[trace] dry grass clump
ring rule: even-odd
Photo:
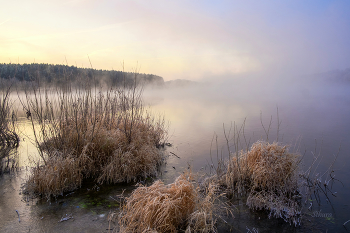
[[[66,127],[59,146],[64,145],[64,149],[59,150],[59,147],[55,147],[55,142],[58,138],[51,138],[40,146],[43,148],[50,148],[50,156],[45,160],[45,164],[34,168],[32,175],[27,182],[27,191],[31,193],[44,194],[48,196],[53,195],[61,195],[63,192],[73,190],[81,186],[83,178],[94,177],[98,183],[114,183],[135,181],[140,177],[146,177],[156,175],[158,167],[162,161],[162,157],[161,152],[157,149],[154,137],[151,136],[154,132],[141,125],[136,125],[133,130],[134,135],[133,140],[129,143],[125,135],[121,130],[122,124],[109,130],[105,128],[101,127],[97,129],[91,142],[84,144],[84,138],[78,138],[75,127],[70,128]],[[84,133],[88,134],[92,133],[93,128],[91,125]],[[77,145],[84,146],[83,150],[77,149]],[[57,151],[52,151],[54,147]],[[76,150],[80,150],[78,155]]]
[[[216,232],[215,223],[216,225],[215,213],[217,210],[217,206],[216,202],[220,195],[217,195],[217,185],[209,185],[206,191],[201,191],[191,182],[192,178],[192,173],[187,173],[179,176],[173,184],[165,185],[161,181],[157,181],[149,187],[141,186],[134,190],[132,194],[126,198],[118,215],[114,212],[109,217],[110,221],[118,220],[119,226],[119,232],[184,232],[188,233],[193,232],[204,232],[202,233]],[[115,228],[114,232],[118,231]]]
[[[250,150],[244,153],[242,150],[239,156],[234,157],[229,161],[226,176],[226,184],[233,194],[248,194],[247,204],[251,209],[260,210],[264,209],[270,211],[270,216],[280,217],[295,224],[299,223],[298,216],[300,213],[300,206],[298,202],[298,155],[288,152],[288,147],[279,145],[277,142],[271,143],[259,141],[251,146]]]
[[[80,129],[78,132],[74,124],[67,124],[61,127],[61,131],[64,137],[56,138],[51,138],[40,145],[43,149],[47,147],[51,150],[56,147],[56,141],[60,140],[58,146],[64,146],[65,150],[70,149],[77,160],[81,160],[82,170],[85,177],[96,177],[99,183],[114,183],[136,181],[139,176],[144,177],[156,175],[158,166],[162,160],[162,156],[156,145],[160,143],[157,138],[161,134],[165,133],[160,127],[156,127],[149,122],[140,121],[134,124],[132,131],[133,135],[131,142],[128,141],[127,135],[123,132],[125,122],[121,122],[107,125],[101,125],[93,127],[92,124]],[[89,135],[95,135],[86,142]],[[61,156],[65,157],[64,152]],[[54,154],[49,157],[57,156]]]
[[[241,151],[239,157],[234,157],[229,161],[227,169],[226,180],[227,186],[234,189],[243,188],[235,186],[239,185],[249,189],[253,188],[262,189],[277,189],[283,186],[285,186],[287,181],[294,180],[298,166],[298,155],[290,153],[289,154],[287,146],[281,146],[276,142],[271,144],[267,142],[259,141],[252,145],[249,151],[245,152]]]
[[[64,158],[61,156],[52,157],[48,159],[46,165],[38,166],[33,169],[33,172],[29,178],[27,182],[27,186],[26,190],[31,193],[36,193],[45,194],[47,198],[51,195],[63,195],[63,192],[73,190],[81,186],[83,178],[83,173],[81,167],[79,163],[80,161],[76,159],[71,155]]]
[[[209,183],[205,188],[205,190],[198,193],[199,198],[197,204],[196,209],[189,217],[187,224],[186,233],[195,232],[209,233],[210,232],[216,232],[216,228],[215,225],[217,220],[215,216],[215,212],[217,211],[218,207],[216,203],[221,196],[221,194],[217,194],[218,189],[218,185],[214,183]]]
[[[104,91],[79,90],[68,92],[60,90],[52,94],[50,90],[33,87],[33,92],[26,92],[26,99],[22,102],[27,113],[27,117],[31,120],[35,137],[35,141],[39,150],[42,160],[33,170],[33,174],[27,181],[27,191],[32,194],[57,195],[80,187],[82,182],[86,178],[93,178],[99,183],[115,183],[136,181],[141,178],[157,175],[157,170],[163,158],[158,148],[164,144],[166,132],[165,122],[163,118],[157,119],[146,112],[142,105],[141,91],[137,91],[136,88]]]
[[[165,185],[160,181],[157,181],[149,187],[142,186],[133,191],[132,195],[126,199],[126,203],[123,207],[119,221],[121,232],[145,232],[149,230],[160,232],[176,232],[182,226],[184,226],[188,218],[195,210],[197,199],[197,193],[193,184],[184,175],[180,175],[173,184]]]

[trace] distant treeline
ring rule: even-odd
[[[163,78],[159,76],[151,74],[136,74],[131,72],[127,72],[110,70],[99,70],[88,68],[80,68],[73,66],[62,65],[44,64],[33,63],[31,64],[0,64],[0,77],[3,81],[12,83],[35,82],[40,82],[50,86],[60,86],[68,84],[80,86],[86,84],[113,87],[124,85],[129,86],[133,84],[136,76],[136,81],[138,84],[162,86],[164,82]]]

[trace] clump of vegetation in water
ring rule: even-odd
[[[136,86],[136,73],[134,86],[124,86],[117,89],[101,90],[97,91],[97,88],[83,87],[73,90],[68,86],[67,90],[62,88],[55,90],[33,85],[31,89],[26,89],[26,97],[22,102],[28,117],[32,122],[32,126],[42,162],[37,164],[26,184],[26,191],[33,194],[43,194],[48,197],[52,195],[56,196],[80,187],[85,178],[95,178],[98,183],[114,183],[135,181],[140,178],[156,175],[158,167],[163,158],[158,148],[163,145],[166,135],[166,126],[163,118],[156,119],[145,110],[142,104],[142,90]]]
[[[114,221],[118,220],[120,232],[177,232],[182,229],[187,232],[215,232],[215,219],[213,214],[214,204],[216,198],[214,194],[215,189],[207,190],[206,194],[203,196],[191,181],[191,174],[183,175],[178,176],[174,183],[165,186],[161,181],[157,181],[149,187],[141,186],[134,190],[130,196],[126,198],[126,201],[122,207],[120,214],[114,213],[109,216],[110,221]]]
[[[11,156],[11,152],[13,149],[18,147],[19,143],[19,138],[16,132],[15,123],[16,119],[16,115],[12,109],[11,110],[11,105],[9,101],[9,98],[11,86],[7,86],[9,87],[5,87],[5,90],[1,90],[0,103],[0,176],[4,172],[9,171],[17,167],[17,163],[15,159]]]
[[[270,216],[280,217],[286,220],[290,220],[297,224],[300,213],[300,196],[298,190],[298,172],[299,156],[289,152],[287,146],[280,146],[277,142],[271,143],[262,141],[258,141],[251,146],[250,150],[245,152],[241,151],[238,157],[232,157],[227,166],[227,171],[224,177],[224,182],[228,189],[228,193],[235,195],[245,193],[247,196],[247,204],[251,209],[260,210],[264,209],[270,211]]]
[[[229,206],[229,200],[233,200],[237,197],[246,197],[246,205],[253,210],[265,210],[269,212],[269,217],[281,218],[296,225],[300,223],[302,207],[301,199],[314,191],[310,189],[305,193],[301,193],[301,188],[306,187],[310,188],[311,179],[305,176],[305,172],[300,172],[299,165],[301,160],[299,154],[289,152],[288,147],[275,142],[257,141],[246,151],[240,150],[235,157],[233,153],[227,162],[219,161],[215,175],[206,177],[202,183],[197,180],[198,189],[183,174],[172,184],[164,185],[161,181],[157,181],[149,187],[142,186],[136,189],[126,200],[119,214],[112,215],[111,220],[119,220],[120,232],[177,232],[181,230],[188,232],[216,232],[216,223],[221,214],[218,207],[232,213]],[[305,181],[309,181],[309,186],[305,186]]]
[[[291,153],[288,147],[275,141],[272,143],[268,142],[268,135],[269,129],[265,131],[267,136],[266,141],[258,141],[249,146],[244,135],[244,123],[239,131],[235,125],[233,138],[229,138],[224,129],[229,155],[229,161],[219,159],[213,175],[205,178],[204,182],[200,183],[202,187],[216,186],[218,190],[226,193],[228,198],[232,200],[238,197],[246,197],[246,204],[250,209],[267,211],[270,217],[282,218],[287,222],[292,223],[296,226],[300,223],[302,215],[303,203],[307,203],[313,195],[316,200],[320,200],[320,193],[324,194],[328,200],[328,194],[334,194],[331,190],[335,180],[333,167],[336,157],[327,170],[319,174],[316,170],[320,155],[314,157],[313,161],[309,168],[305,171],[301,171],[300,166],[303,158],[297,153]],[[246,144],[245,149],[241,150],[239,148],[243,143],[240,142],[240,138],[244,138]],[[235,148],[235,153],[230,151],[231,146]],[[228,144],[233,140],[233,145]],[[317,174],[315,177],[311,174]]]
[[[318,166],[314,167],[319,159],[319,155],[314,157],[314,161],[306,171],[301,171],[300,166],[302,159],[300,155],[289,151],[289,147],[275,141],[272,143],[268,142],[268,135],[269,129],[265,131],[267,136],[266,141],[261,140],[254,143],[250,146],[245,137],[243,124],[241,129],[234,128],[233,139],[224,130],[229,156],[228,162],[219,157],[219,152],[217,148],[217,164],[209,166],[215,169],[215,173],[211,175],[204,175],[203,180],[198,179],[193,182],[192,178],[188,178],[184,175],[179,176],[173,184],[164,185],[161,181],[157,181],[149,187],[142,186],[137,188],[130,197],[126,198],[119,213],[113,213],[109,216],[110,221],[118,221],[121,232],[217,232],[216,226],[217,220],[222,219],[223,209],[227,214],[232,215],[234,210],[229,204],[237,198],[245,197],[247,206],[253,210],[267,211],[269,217],[281,218],[290,223],[296,225],[300,224],[304,205],[313,196],[320,201],[319,193],[323,193],[328,198],[327,193],[331,192],[332,183],[336,180],[333,173],[333,162],[327,170],[320,175],[313,176]],[[245,149],[239,149],[243,144],[239,139],[244,137]],[[235,148],[235,153],[230,151],[231,146]],[[233,141],[233,145],[228,144]]]

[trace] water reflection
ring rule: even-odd
[[[251,143],[267,137],[261,122],[261,112],[263,125],[268,128],[272,116],[271,127],[269,133],[270,140],[275,140],[279,129],[279,140],[286,144],[295,145],[301,154],[305,154],[305,168],[312,161],[313,155],[320,151],[323,157],[319,165],[320,172],[326,170],[341,146],[339,156],[335,165],[337,178],[343,182],[344,187],[338,182],[335,187],[337,198],[331,198],[332,206],[323,198],[321,207],[315,206],[309,213],[321,210],[325,213],[332,213],[334,219],[315,218],[305,215],[302,226],[296,228],[280,220],[268,220],[266,213],[252,212],[244,205],[244,200],[238,200],[234,209],[235,219],[229,219],[227,224],[219,225],[219,232],[231,229],[238,232],[247,232],[247,227],[251,229],[255,228],[262,232],[273,228],[275,232],[284,231],[310,232],[311,230],[330,231],[339,231],[343,229],[342,224],[349,219],[350,193],[349,167],[350,137],[350,99],[348,95],[350,88],[346,86],[327,85],[281,84],[255,83],[243,82],[236,83],[205,84],[187,88],[152,90],[144,90],[145,100],[151,106],[149,110],[155,114],[164,115],[165,119],[170,122],[169,142],[173,145],[167,149],[168,158],[160,173],[160,178],[166,183],[172,183],[177,176],[190,167],[193,171],[210,172],[210,165],[216,163],[218,147],[219,155],[227,159],[227,150],[223,132],[223,123],[228,130],[231,123],[239,127],[245,122],[244,132],[247,140]],[[124,189],[132,190],[133,186],[102,186],[99,191],[92,190],[93,184],[85,184],[83,188],[69,196],[58,198],[50,202],[34,200],[23,203],[20,187],[27,177],[26,167],[32,165],[29,161],[37,161],[39,157],[33,141],[32,124],[21,117],[18,128],[21,136],[19,152],[19,165],[23,170],[16,175],[12,174],[4,176],[0,181],[0,219],[0,232],[23,232],[31,230],[31,232],[74,232],[79,231],[94,232],[109,228],[106,218],[107,213],[118,208],[110,197],[120,193]],[[57,222],[66,214],[73,214],[74,219],[59,223]],[[277,128],[277,105],[281,126]],[[20,212],[22,222],[18,223],[16,209]],[[214,134],[218,136],[218,145],[213,142]],[[242,141],[242,147],[246,144]]]
[[[19,157],[19,167],[28,167],[33,166],[33,163],[39,161],[40,159],[35,143],[32,122],[28,120],[24,117],[20,117],[18,120],[18,128],[19,134],[21,138],[20,139],[19,152],[20,150]]]
[[[266,87],[261,90],[257,87],[239,89],[230,83],[224,85],[200,86],[195,88],[181,89],[174,91],[165,90],[146,93],[146,97],[150,99],[161,96],[162,101],[158,101],[152,108],[164,113],[167,119],[172,119],[170,128],[171,140],[175,147],[169,149],[181,157],[181,159],[172,158],[181,171],[187,168],[190,162],[196,172],[202,168],[208,172],[208,165],[212,163],[210,156],[211,145],[214,132],[218,135],[219,145],[219,155],[227,156],[223,128],[223,122],[228,128],[232,121],[239,126],[246,120],[245,129],[246,138],[252,143],[260,139],[266,139],[266,135],[263,129],[260,117],[262,111],[262,119],[264,126],[268,127],[272,115],[272,122],[269,136],[269,140],[275,140],[277,136],[277,106],[281,123],[279,130],[279,139],[284,143],[292,146],[292,150],[297,151],[304,156],[304,162],[301,169],[307,169],[315,156],[320,153],[321,160],[318,165],[318,172],[325,172],[338,154],[338,158],[334,164],[336,176],[344,185],[336,183],[333,190],[337,192],[334,197],[329,194],[329,200],[323,195],[320,208],[316,205],[309,212],[320,210],[333,214],[334,219],[329,220],[320,218],[316,219],[308,219],[308,215],[303,217],[313,222],[305,222],[302,228],[288,228],[285,224],[280,230],[309,232],[311,228],[324,231],[328,229],[338,231],[343,230],[342,224],[347,221],[350,202],[347,197],[350,193],[350,183],[348,179],[350,172],[348,168],[350,160],[349,156],[350,148],[350,107],[349,86],[340,86],[332,83],[308,85],[293,85],[276,88],[277,84],[273,87]],[[242,214],[246,222],[242,225],[241,220],[233,220],[232,225],[240,225],[244,233],[245,226],[258,227],[263,232],[271,227],[277,230],[276,226],[282,224],[278,221],[269,221],[263,228],[253,216]],[[244,205],[239,208],[249,212]],[[214,164],[216,159],[216,151],[214,151]],[[241,215],[241,211],[235,214]]]

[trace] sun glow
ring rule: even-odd
[[[0,9],[0,63],[27,63],[38,62],[46,63],[76,65],[80,67],[90,67],[88,56],[91,60],[94,69],[122,69],[120,64],[124,61],[129,70],[137,64],[141,65],[141,72],[159,75],[166,80],[181,78],[186,79],[197,79],[210,75],[222,75],[262,71],[268,69],[275,69],[311,71],[320,69],[345,68],[349,66],[349,47],[350,36],[347,30],[343,30],[350,21],[349,17],[340,17],[345,9],[349,9],[349,4],[318,4],[318,8],[311,8],[301,1],[296,3],[291,8],[289,2],[279,6],[255,3],[253,9],[250,4],[236,2],[219,4],[209,1],[199,5],[181,0],[173,3],[163,4],[158,0],[144,2],[139,0],[130,2],[120,1],[105,1],[101,3],[93,0],[49,1],[36,0],[31,2],[20,0],[15,2],[9,2]],[[294,11],[298,11],[298,18],[294,18]]]

